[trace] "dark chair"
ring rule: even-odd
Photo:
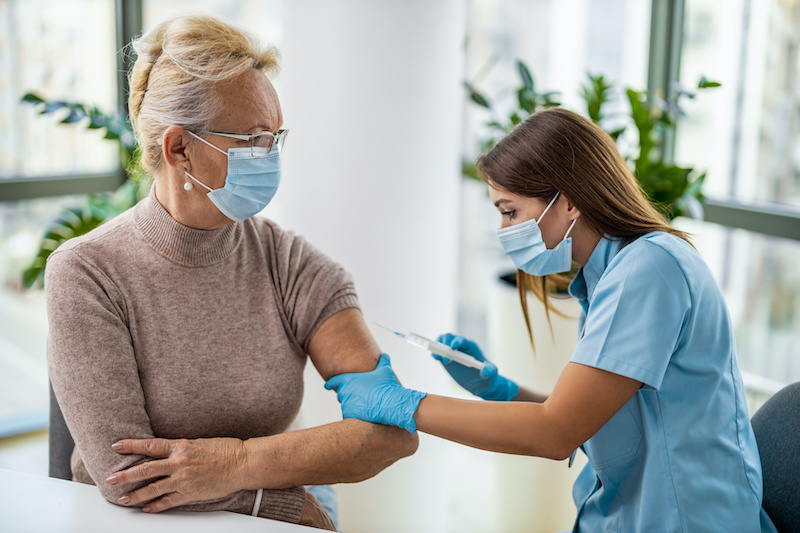
[[[70,459],[74,446],[74,441],[68,429],[60,407],[57,401],[51,383],[49,389],[50,400],[49,453],[49,476],[55,478],[71,480],[72,476]]]
[[[764,487],[763,507],[781,533],[800,532],[800,381],[783,388],[772,397],[753,415],[751,420],[760,452],[763,473]]]

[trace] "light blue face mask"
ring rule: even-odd
[[[497,229],[497,234],[504,251],[518,269],[535,276],[542,276],[569,271],[572,265],[572,255],[571,240],[568,236],[578,219],[573,221],[561,242],[555,248],[547,249],[541,234],[539,223],[558,197],[560,193],[556,193],[538,220],[533,219],[510,227]]]
[[[228,160],[228,170],[224,187],[220,189],[212,189],[187,172],[186,175],[209,191],[207,195],[212,202],[225,216],[234,221],[239,222],[251,217],[265,208],[276,194],[280,182],[281,166],[278,145],[273,146],[271,150],[261,147],[230,148],[227,153],[193,133],[188,133],[227,156]]]

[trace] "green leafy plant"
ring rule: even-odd
[[[489,119],[484,123],[490,133],[478,141],[481,154],[487,151],[526,117],[540,109],[560,106],[560,102],[555,99],[559,92],[537,92],[534,79],[526,65],[522,61],[517,61],[516,65],[520,83],[514,90],[516,97],[513,105],[507,116],[500,116],[495,105],[482,93],[475,86],[475,82],[465,81],[464,85],[472,102],[486,109],[489,114]],[[462,172],[465,176],[475,179],[479,179],[474,161],[462,161]]]
[[[629,106],[627,116],[620,127],[608,129],[604,126],[609,122],[620,124],[620,120],[608,120],[604,112],[613,88],[602,75],[589,75],[587,83],[581,87],[581,94],[586,105],[586,115],[608,132],[618,145],[643,189],[653,204],[671,220],[678,216],[700,215],[703,198],[702,187],[705,175],[691,167],[682,167],[672,163],[664,149],[664,141],[669,130],[674,128],[680,118],[686,115],[680,104],[683,99],[696,97],[693,93],[679,86],[670,99],[660,98],[645,91],[626,88],[625,92]],[[538,109],[560,105],[553,97],[557,92],[537,93],[530,71],[520,60],[516,62],[521,83],[515,88],[519,105],[510,111],[507,118],[499,118],[495,107],[487,96],[477,90],[474,83],[465,82],[471,101],[489,111],[489,118],[484,124],[492,133],[479,141],[481,152],[485,152],[494,145],[501,136]],[[462,165],[462,173],[469,178],[478,178],[474,163],[465,161]],[[701,78],[697,86],[698,90],[720,87],[719,83]],[[635,131],[637,142],[624,143],[620,140],[629,138],[628,130]]]
[[[636,132],[638,141],[624,154],[643,189],[653,203],[671,220],[679,216],[699,216],[702,211],[701,203],[704,199],[702,187],[706,172],[698,172],[692,167],[681,167],[670,161],[663,146],[668,131],[676,126],[679,119],[687,115],[681,106],[682,99],[693,98],[697,95],[676,84],[674,95],[667,100],[630,88],[625,89],[630,112],[628,125],[612,130],[606,130],[616,141],[632,126]],[[602,127],[604,122],[603,107],[607,103],[611,85],[606,83],[602,75],[588,75],[588,84],[582,87],[582,95],[587,104],[588,117]],[[719,83],[701,78],[696,86],[698,90],[720,87]]]
[[[35,106],[40,114],[66,113],[59,122],[63,124],[85,124],[88,129],[104,131],[104,138],[118,144],[120,161],[127,174],[127,180],[114,192],[90,194],[83,205],[77,205],[66,209],[51,222],[46,229],[36,255],[30,264],[22,273],[23,287],[27,289],[43,286],[45,263],[50,254],[63,243],[72,238],[85,234],[131,207],[145,195],[147,180],[141,178],[144,174],[139,166],[139,152],[131,126],[125,114],[121,112],[105,113],[94,107],[75,102],[61,101],[48,101],[34,93],[26,93],[21,102]]]

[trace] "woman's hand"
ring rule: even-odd
[[[142,511],[155,513],[191,502],[211,500],[227,496],[242,489],[246,459],[246,451],[242,440],[231,438],[219,438],[188,440],[174,440],[153,438],[142,440],[126,439],[113,444],[112,448],[120,454],[139,454],[156,459],[118,472],[108,477],[105,482],[111,485],[123,485],[131,483],[152,480],[149,484],[122,496],[119,500],[120,505],[130,506],[147,502]]]
[[[464,337],[448,333],[438,336],[437,341],[450,347],[468,354],[480,361],[485,361],[485,366],[481,371],[452,361],[435,354],[432,354],[435,359],[439,360],[450,375],[466,390],[486,400],[501,401],[511,401],[519,394],[519,386],[513,381],[499,374],[496,366],[484,356],[478,345],[473,341]]]
[[[355,418],[369,422],[400,427],[412,434],[417,430],[414,415],[419,403],[426,393],[404,388],[399,383],[391,367],[389,355],[383,353],[380,358],[376,369],[369,372],[340,374],[329,379],[325,384],[327,390],[336,390],[342,409],[343,418]]]

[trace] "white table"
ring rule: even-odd
[[[298,533],[318,530],[298,525],[226,512],[190,512],[168,511],[156,514],[147,514],[138,509],[126,508],[108,503],[94,486],[4,469],[0,469],[0,533],[91,533],[95,532],[136,533],[200,533],[225,531],[271,533]]]

